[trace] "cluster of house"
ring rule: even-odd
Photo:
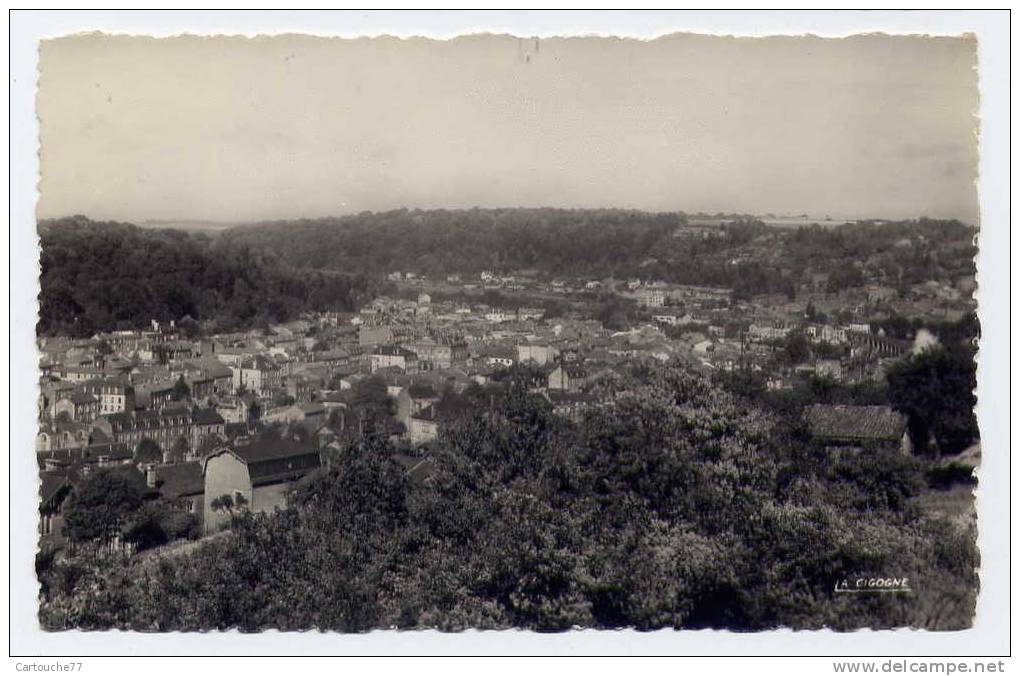
[[[348,418],[331,413],[349,408],[359,380],[381,378],[395,402],[397,426],[391,432],[412,447],[436,439],[441,427],[437,406],[446,390],[463,391],[474,383],[484,385],[507,367],[527,364],[536,390],[549,400],[555,413],[573,419],[608,403],[606,389],[596,386],[635,359],[653,364],[679,359],[694,369],[713,371],[746,368],[767,373],[769,388],[787,388],[796,377],[811,373],[849,382],[881,377],[884,367],[910,351],[910,345],[875,333],[864,321],[837,323],[805,320],[803,313],[757,313],[754,308],[732,306],[727,289],[662,284],[634,279],[612,288],[641,307],[646,319],[626,330],[612,331],[580,311],[549,318],[543,309],[526,305],[510,309],[460,301],[435,300],[421,288],[413,290],[414,299],[379,297],[355,313],[322,312],[264,329],[192,338],[175,325],[154,322],[149,330],[108,332],[83,340],[60,337],[40,339],[39,429],[36,445],[44,495],[44,534],[53,534],[61,495],[92,468],[113,464],[137,464],[137,447],[147,439],[163,457],[148,460],[144,468],[150,487],[166,497],[191,501],[192,508],[212,529],[221,517],[210,515],[211,500],[234,491],[256,510],[279,505],[288,483],[317,466],[318,452],[336,445]],[[817,437],[837,445],[872,443],[891,445],[903,437],[900,418],[891,411],[820,410],[807,416]],[[778,368],[775,351],[796,330],[828,356]],[[257,442],[259,428],[271,422],[304,426],[307,442],[268,447]],[[477,282],[505,287],[539,283],[527,277],[482,273]],[[598,280],[565,283],[554,280],[543,287],[547,291],[599,288]],[[393,273],[393,280],[419,282],[417,274]],[[446,282],[466,286],[457,274]],[[756,317],[740,324],[736,317]]]
[[[269,512],[286,505],[286,496],[291,484],[321,466],[320,451],[313,446],[287,439],[268,441],[260,440],[218,444],[199,457],[175,463],[137,463],[129,453],[101,455],[95,458],[80,458],[72,465],[49,456],[41,457],[40,532],[44,542],[55,542],[61,538],[63,525],[62,505],[73,485],[99,468],[118,466],[141,473],[152,497],[160,497],[171,501],[180,508],[195,515],[204,533],[216,530],[229,518],[229,510],[219,509],[215,501],[224,495],[256,512]]]
[[[329,413],[346,407],[357,382],[374,376],[383,380],[396,403],[400,438],[413,445],[428,442],[439,434],[435,404],[446,388],[460,390],[486,379],[503,364],[525,361],[551,366],[562,350],[540,340],[520,343],[506,361],[493,355],[494,337],[485,327],[496,326],[481,315],[477,326],[462,330],[428,312],[406,312],[406,304],[382,299],[353,316],[329,313],[259,330],[189,340],[173,325],[154,325],[152,330],[98,334],[90,339],[40,338],[41,365],[36,452],[42,479],[43,503],[41,529],[46,537],[59,537],[61,501],[71,486],[97,468],[122,464],[136,466],[162,496],[191,501],[189,508],[213,528],[218,518],[210,512],[210,500],[236,490],[253,509],[279,505],[288,483],[317,465],[319,452],[337,443],[339,433]],[[305,426],[304,444],[259,444],[258,429],[274,421]],[[510,346],[522,322],[533,326],[542,315],[525,311],[505,323],[497,341]],[[577,390],[582,379],[575,368],[566,375],[550,374],[552,390]],[[577,325],[558,326],[568,359],[576,358]],[[431,304],[425,294],[414,304],[418,309]],[[454,313],[471,325],[475,313]],[[147,455],[143,461],[139,449],[147,443]]]

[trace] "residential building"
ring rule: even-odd
[[[851,449],[876,448],[901,451],[909,454],[911,449],[906,417],[886,406],[813,405],[805,410],[804,418],[812,437],[830,449]]]
[[[419,360],[419,368],[423,370],[445,369],[465,365],[469,355],[467,342],[458,338],[442,338],[438,340],[431,337],[426,337],[419,340],[405,344],[405,347],[415,353]]]
[[[71,483],[66,472],[56,471],[45,471],[40,474],[41,482],[39,490],[39,523],[38,530],[40,537],[40,544],[48,544],[57,542],[63,535],[63,502],[71,491]]]
[[[133,410],[136,404],[134,387],[124,378],[106,378],[84,382],[79,388],[79,391],[96,397],[99,402],[99,414],[107,414]]]
[[[577,392],[570,392],[562,390],[552,390],[546,393],[546,397],[553,406],[554,414],[567,418],[576,422],[580,422],[586,412],[601,405],[594,396]]]
[[[481,359],[485,365],[499,367],[511,367],[515,362],[516,352],[512,347],[496,346],[490,346],[482,350]]]
[[[438,429],[439,425],[436,416],[434,407],[431,405],[420,410],[410,417],[406,432],[407,436],[412,443],[419,444],[434,440],[438,437]]]
[[[496,309],[485,314],[485,319],[490,322],[497,323],[512,321],[516,318],[516,314],[510,311]]]
[[[814,371],[816,376],[823,378],[830,378],[834,380],[840,380],[842,377],[842,364],[840,360],[836,359],[816,359]]]
[[[318,451],[304,444],[292,440],[272,439],[221,447],[205,456],[201,462],[203,481],[203,522],[206,533],[216,530],[229,521],[230,514],[223,510],[213,510],[212,502],[223,495],[235,498],[242,495],[245,508],[254,512],[271,513],[274,509],[286,507],[286,494],[293,483],[319,468],[321,463]]]
[[[194,514],[198,520],[200,527],[204,528],[204,479],[201,460],[150,466],[145,469],[146,482],[148,487],[157,491],[161,497]]]
[[[167,379],[145,383],[144,385],[138,385],[136,389],[136,407],[153,410],[158,410],[174,404],[175,390],[176,381]]]
[[[547,375],[547,386],[549,390],[561,390],[569,392],[578,392],[583,386],[589,382],[590,378],[588,371],[580,365],[574,364],[560,364]]]
[[[686,325],[692,323],[694,320],[690,314],[680,310],[666,309],[668,310],[658,310],[651,316],[655,322],[672,326]]]
[[[199,448],[206,437],[213,436],[221,437],[225,435],[225,419],[214,409],[195,409],[166,407],[158,410],[141,410],[100,416],[93,424],[93,430],[100,430],[112,443],[121,444],[133,449],[144,439],[148,439],[156,443],[164,453],[169,452],[180,439],[184,438],[192,452]]]
[[[370,366],[373,373],[381,369],[396,367],[407,373],[418,373],[418,357],[414,352],[395,346],[381,346],[372,351],[370,358]]]
[[[249,408],[248,404],[243,397],[231,397],[221,399],[216,406],[216,412],[223,418],[226,423],[247,423],[249,419]]]
[[[84,392],[77,391],[61,396],[53,403],[52,414],[55,421],[64,413],[69,420],[80,423],[90,423],[100,414],[100,401],[94,396]]]
[[[770,323],[754,323],[750,325],[747,334],[749,339],[753,341],[764,341],[779,340],[785,338],[793,329],[784,322],[777,321]]]
[[[409,431],[411,424],[411,418],[432,406],[439,400],[439,396],[435,389],[429,385],[413,383],[407,386],[397,386],[391,395],[396,400],[397,406],[396,420],[404,424]]]
[[[268,396],[274,391],[282,387],[283,370],[279,363],[263,355],[255,355],[244,360],[237,366],[230,366],[233,374],[233,383],[235,391],[246,390],[261,396]]]
[[[226,439],[225,430],[226,420],[213,408],[196,408],[191,411],[192,427],[189,441],[190,448],[193,454],[200,449],[204,440],[209,439]]]
[[[36,437],[36,451],[50,451],[85,447],[89,442],[91,428],[89,424],[70,421],[55,421],[51,423],[45,422],[41,424]]]
[[[313,372],[305,372],[288,375],[284,379],[284,385],[287,395],[293,398],[296,402],[303,403],[310,402],[318,391],[322,389],[324,385],[324,379]]]
[[[663,307],[665,303],[665,294],[663,290],[654,288],[645,288],[637,291],[636,298],[639,306],[646,307]]]
[[[389,326],[375,326],[363,325],[358,327],[358,345],[365,348],[370,348],[382,345],[391,345],[394,341],[394,336],[393,329]]]
[[[850,337],[850,356],[865,358],[896,358],[906,355],[911,351],[912,345],[911,341],[899,340],[874,334],[852,333]]]
[[[831,344],[843,344],[847,342],[847,329],[828,325],[810,325],[804,330],[807,336],[816,342],[821,342]]]
[[[528,343],[516,345],[517,353],[517,360],[520,362],[531,362],[537,365],[542,366],[553,361],[559,355],[559,351],[554,347],[546,344]]]
[[[527,307],[521,307],[517,309],[517,317],[519,321],[539,321],[545,316],[545,310],[541,308]]]
[[[280,407],[266,411],[262,416],[261,420],[267,423],[280,422],[284,423],[305,422],[313,423],[317,422],[324,423],[326,419],[326,406],[321,403],[296,403],[291,405]]]

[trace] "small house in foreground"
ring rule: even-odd
[[[855,449],[872,448],[901,451],[908,454],[911,450],[906,417],[886,406],[814,405],[805,410],[804,417],[812,437],[829,448],[851,448]]]

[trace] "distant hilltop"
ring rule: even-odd
[[[598,213],[667,214],[680,218],[690,225],[703,226],[745,221],[757,221],[773,227],[794,228],[816,224],[825,227],[834,227],[849,224],[867,224],[880,225],[889,223],[908,222],[915,219],[848,216],[793,214],[755,214],[719,212],[715,213],[675,211],[662,212],[621,209],[565,209],[540,207],[534,208],[521,207],[496,209],[398,209],[378,212],[370,211],[331,217],[275,219],[261,219],[226,221],[195,219],[151,219],[133,222],[140,227],[150,229],[172,229],[196,232],[218,232],[244,226],[277,225],[288,223],[320,223],[324,221],[339,221],[367,216],[417,215],[433,213],[452,213],[490,211],[499,212],[516,211],[525,212]],[[963,223],[972,227],[972,223]]]
[[[136,222],[139,227],[151,229],[172,229],[188,231],[222,231],[245,224],[241,222],[231,222],[204,220],[191,220],[169,219],[167,220],[147,220]]]

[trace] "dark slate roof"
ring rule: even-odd
[[[309,403],[305,404],[298,404],[297,407],[307,417],[319,416],[325,414],[325,406],[321,403]]]
[[[226,422],[219,413],[213,408],[202,409],[200,408],[194,410],[192,419],[194,424],[203,425],[214,425],[223,424]]]
[[[288,439],[259,439],[247,444],[238,445],[232,450],[248,464],[249,474],[254,486],[295,480],[320,467],[320,458],[318,450],[308,444]]]
[[[905,432],[907,423],[905,416],[894,411],[889,406],[843,406],[815,405],[805,410],[804,417],[813,436],[827,440],[860,441],[898,441]]]
[[[326,361],[349,359],[351,354],[347,351],[342,349],[336,349],[315,353],[315,360]]]
[[[245,423],[225,423],[224,432],[229,437],[234,437],[251,434],[256,430],[256,426],[251,423],[243,422]]]
[[[249,473],[253,486],[258,486],[289,481],[295,481],[315,470],[322,466],[318,451],[313,451],[305,454],[257,462],[249,464]]]
[[[415,353],[400,347],[394,346],[379,346],[373,353],[374,355],[393,356],[401,356],[407,359],[413,359],[418,357]]]
[[[304,443],[288,438],[276,438],[269,436],[254,439],[248,443],[238,445],[232,449],[238,456],[249,463],[316,452],[315,449]]]
[[[553,390],[546,393],[546,396],[551,403],[557,406],[577,404],[592,404],[598,401],[594,395],[577,393],[566,392]]]
[[[429,384],[425,383],[413,383],[408,388],[408,392],[411,397],[417,399],[438,397],[438,395],[434,388]]]
[[[185,366],[203,371],[206,377],[213,378],[227,378],[232,377],[232,372],[229,367],[214,357],[200,357],[186,362]]]
[[[163,382],[159,383],[150,383],[147,387],[141,388],[143,392],[147,392],[150,396],[154,394],[164,394],[170,392],[174,389],[176,382]]]
[[[188,462],[161,466],[156,468],[156,487],[163,496],[172,498],[202,494],[204,490],[204,478],[202,472],[202,466],[200,462]]]
[[[119,463],[130,459],[134,456],[132,450],[123,444],[93,444],[82,448],[70,448],[36,452],[38,467],[44,468],[47,460],[53,461],[66,466],[97,463],[100,457],[107,457],[110,462]]]
[[[159,410],[140,410],[110,414],[103,416],[109,421],[114,432],[158,429],[164,426],[191,423],[193,412],[187,408],[177,407],[167,407]]]
[[[39,494],[41,507],[45,507],[48,502],[58,497],[63,490],[70,487],[68,476],[63,472],[45,472],[40,474],[41,482]]]

